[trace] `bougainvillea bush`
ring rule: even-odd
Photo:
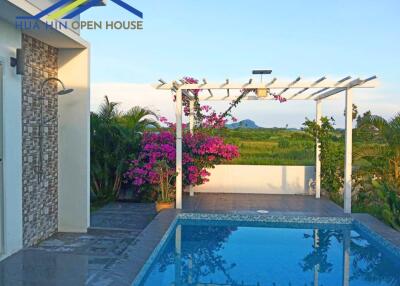
[[[211,136],[206,133],[201,132],[197,132],[192,135],[189,133],[185,132],[183,138],[183,151],[182,155],[183,171],[183,185],[186,186],[192,185],[193,186],[202,184],[208,180],[209,173],[205,168],[211,168],[225,160],[231,160],[239,156],[238,149],[235,145],[225,144],[222,138],[215,136]],[[141,144],[141,151],[136,159],[130,161],[129,169],[125,174],[125,178],[135,186],[138,192],[148,191],[158,187],[161,180],[156,168],[159,161],[166,161],[169,167],[171,173],[175,173],[175,163],[176,159],[175,146],[175,134],[174,130],[158,132],[149,132],[144,134]],[[172,184],[176,183],[173,180]]]
[[[175,144],[175,130],[174,125],[168,123],[169,129],[159,132],[148,132],[144,134],[141,144],[141,151],[136,159],[130,161],[129,168],[124,177],[133,185],[138,193],[159,189],[160,177],[157,167],[158,162],[163,161],[167,162],[171,175],[175,172],[176,153]],[[202,184],[208,181],[209,172],[205,168],[212,168],[216,165],[226,160],[231,160],[239,156],[238,149],[235,145],[225,144],[222,138],[216,136],[212,136],[205,132],[197,130],[194,134],[190,134],[187,130],[184,130],[182,143],[183,147],[182,154],[183,176],[183,186],[193,186]],[[175,179],[171,183],[171,190],[174,190]]]
[[[224,161],[231,160],[239,156],[238,147],[230,144],[225,144],[224,140],[220,137],[213,135],[215,129],[224,128],[229,118],[234,121],[237,121],[231,114],[231,110],[237,103],[236,101],[227,111],[218,114],[209,106],[200,106],[198,95],[202,90],[191,90],[190,92],[194,98],[194,131],[192,135],[185,124],[183,126],[182,151],[183,187],[200,185],[208,181],[209,173],[206,168],[213,168],[216,164],[220,164]],[[170,186],[166,186],[172,191],[175,189],[176,161],[176,140],[175,136],[176,132],[176,128],[175,124],[169,122],[161,116],[160,120],[167,128],[158,132],[150,132],[144,133],[141,143],[141,150],[136,158],[129,162],[129,167],[125,175],[126,182],[130,183],[140,196],[143,193],[158,191],[158,200],[161,196],[159,192],[160,188],[165,189],[165,182],[169,181]],[[184,115],[188,116],[190,112],[189,105],[191,99],[185,96],[183,98],[183,107]],[[181,80],[186,83],[198,83],[197,79],[186,77]],[[160,162],[163,163],[163,171],[160,172]],[[164,176],[172,179],[168,180],[163,180]],[[169,194],[171,199],[173,194]]]

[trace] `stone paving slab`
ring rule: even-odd
[[[88,285],[94,286],[106,280],[110,283],[106,285],[119,286],[129,286],[135,278],[152,253],[179,212],[178,210],[172,209],[160,212],[155,218],[143,231],[137,238],[134,244],[129,245],[120,259],[113,264],[112,268],[107,271],[101,273],[89,281]]]
[[[274,214],[312,215],[317,216],[346,216],[342,208],[325,198],[316,199],[315,197],[303,195],[276,195],[254,194],[215,194],[197,193],[194,197],[185,196],[183,202],[183,207],[184,211],[199,212],[253,212],[259,210],[266,210]]]
[[[119,202],[115,202],[107,205],[92,214],[91,215],[91,227],[95,228],[116,229],[123,229],[135,231],[141,231],[150,223],[157,213],[156,214],[155,204],[151,203],[133,203]]]
[[[104,257],[116,257],[122,253],[129,244],[133,243],[139,232],[123,231],[89,230],[87,234],[73,233],[58,233],[36,246],[31,247],[31,249],[42,250],[48,252],[71,253],[81,255],[86,255]]]
[[[91,215],[92,226],[87,233],[57,233],[37,245],[20,251],[0,263],[0,286],[7,285],[38,285],[42,286],[53,285],[102,285],[106,286],[117,285],[124,285],[121,277],[117,277],[110,271],[117,262],[121,263],[125,256],[125,252],[128,248],[134,246],[136,238],[153,219],[156,213],[154,204],[116,203],[111,203]]]
[[[91,275],[92,271],[88,267],[90,260],[87,256],[66,254],[54,252],[49,252],[32,249],[25,249],[8,258],[0,264],[0,285],[5,286],[25,285],[34,286],[51,286],[58,285],[62,286],[73,285],[84,285],[88,275]]]

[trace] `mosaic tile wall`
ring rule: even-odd
[[[53,81],[47,83],[44,89],[44,97],[40,99],[40,85],[47,77],[56,77],[58,67],[57,58],[58,50],[30,36],[22,35],[22,47],[25,52],[25,60],[24,75],[22,79],[22,121],[23,129],[22,133],[23,171],[23,240],[24,246],[30,246],[48,237],[57,230],[58,218],[58,133],[57,117],[58,103],[56,95],[57,89],[57,83]],[[42,101],[44,122],[43,133],[43,169],[39,163],[40,158],[39,149],[40,101]],[[41,181],[39,177],[40,169],[42,170],[43,175]]]

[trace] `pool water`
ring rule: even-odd
[[[352,285],[400,285],[400,259],[392,254],[366,234],[353,225],[330,225],[284,224],[270,223],[266,224],[205,221],[182,221],[177,224],[149,269],[142,282],[142,286],[169,285],[241,285],[245,286],[280,285],[325,285]]]

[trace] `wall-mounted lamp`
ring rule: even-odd
[[[25,54],[23,50],[21,49],[17,49],[16,52],[16,57],[11,57],[10,59],[10,63],[11,67],[16,67],[16,74],[20,75],[24,75],[24,70]]]

